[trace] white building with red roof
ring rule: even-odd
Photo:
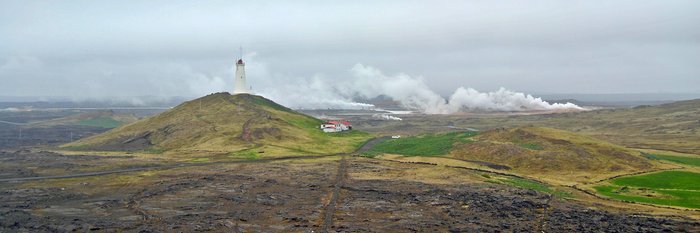
[[[352,124],[348,121],[339,121],[333,120],[331,121],[327,121],[321,124],[320,128],[325,132],[338,132],[350,130],[352,129]]]

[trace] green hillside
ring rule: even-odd
[[[484,132],[473,138],[474,142],[457,144],[450,153],[451,157],[467,160],[482,161],[511,167],[514,172],[555,180],[578,182],[586,182],[613,175],[650,170],[656,167],[654,162],[642,156],[639,152],[591,137],[571,132],[551,128],[537,127],[518,127],[520,128],[498,129]]]
[[[642,156],[641,152],[588,136],[572,132],[544,127],[517,127],[515,128],[502,128],[478,133],[474,132],[456,132],[437,134],[428,134],[384,141],[376,145],[369,151],[361,155],[368,157],[375,157],[382,154],[394,154],[408,156],[442,157],[486,166],[508,172],[534,177],[554,183],[571,185],[592,182],[614,176],[652,170],[659,168],[660,164],[655,160]]]
[[[67,149],[96,150],[140,151],[215,152],[232,152],[253,149],[257,152],[265,152],[266,155],[336,153],[352,151],[368,138],[368,134],[357,131],[329,134],[321,132],[318,128],[320,120],[294,111],[262,97],[248,94],[231,95],[227,93],[217,93],[186,102],[170,110],[155,116],[113,129],[105,133],[64,145]]]

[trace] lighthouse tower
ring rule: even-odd
[[[242,59],[239,59],[236,63],[235,81],[233,94],[235,94],[250,93],[250,89],[248,87],[246,83],[245,70],[245,64]]]

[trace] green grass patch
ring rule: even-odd
[[[448,154],[455,143],[459,141],[461,142],[468,138],[476,135],[476,132],[452,132],[454,133],[438,134],[432,134],[420,136],[415,136],[397,139],[390,139],[377,144],[369,151],[365,153],[365,157],[373,157],[381,153],[397,154],[411,156],[435,156]]]
[[[662,172],[654,173],[644,175],[623,177],[617,178],[611,181],[611,183],[620,186],[631,186],[658,189],[672,189],[693,190],[700,191],[700,173],[696,173],[683,171],[666,171]]]
[[[541,145],[533,143],[524,143],[522,144],[517,144],[520,146],[527,149],[534,150],[541,150],[544,148]]]
[[[93,127],[110,128],[114,128],[119,126],[123,124],[123,122],[118,121],[110,117],[102,116],[100,117],[86,119],[78,121],[74,124],[78,125],[89,126]]]
[[[530,180],[520,178],[512,177],[499,177],[497,178],[490,179],[485,182],[501,184],[523,188],[551,194],[557,197],[571,197],[570,193],[553,189],[549,186],[545,184]],[[491,176],[486,175],[485,178],[491,178]]]
[[[614,198],[627,201],[693,208],[700,208],[700,173],[696,173],[683,171],[667,171],[642,175],[616,178],[612,180],[610,185],[604,185],[593,187],[601,194]]]
[[[291,117],[284,119],[284,120],[293,125],[297,127],[309,130],[313,129],[315,131],[321,131],[319,127],[322,122],[322,121],[310,117],[300,116],[293,116],[295,117]]]
[[[628,189],[624,190],[625,187],[603,185],[599,186],[595,186],[594,189],[601,194],[613,198],[625,201],[671,206],[675,206],[700,209],[700,192],[698,191],[665,190],[653,190],[653,192],[646,192],[649,194],[634,194]]]
[[[230,153],[229,157],[234,158],[245,159],[252,160],[259,159],[261,156],[254,150],[242,150],[244,151],[232,152]]]
[[[643,156],[650,159],[659,160],[664,160],[676,163],[694,166],[700,166],[700,157],[696,158],[692,157],[687,157],[677,156],[667,155],[655,154],[643,153]]]

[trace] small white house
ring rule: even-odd
[[[328,121],[323,123],[322,123],[320,127],[323,131],[328,133],[331,132],[338,132],[350,130],[352,129],[352,125],[347,121]]]

